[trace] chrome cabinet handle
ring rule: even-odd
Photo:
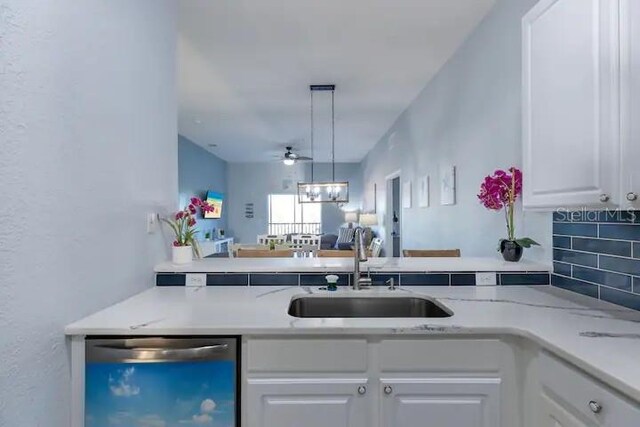
[[[359,386],[357,390],[358,394],[363,395],[366,393],[366,387],[364,386]]]
[[[386,386],[385,386],[383,390],[385,394],[390,395],[393,391],[392,387],[388,385]]]
[[[638,194],[633,192],[629,192],[628,194],[627,192],[626,199],[629,201],[636,201],[638,198]]]
[[[599,413],[602,411],[602,407],[598,402],[591,400],[593,401],[590,401],[588,405],[589,405],[590,410],[594,413]]]
[[[610,200],[610,196],[607,194],[601,194],[599,198],[600,202],[605,203],[609,201]]]

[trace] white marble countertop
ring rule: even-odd
[[[350,258],[208,258],[195,261],[189,264],[177,265],[170,262],[166,262],[156,265],[155,272],[160,273],[182,273],[186,272],[201,273],[255,272],[344,272],[353,270],[354,261]],[[524,260],[517,263],[507,262],[499,258],[467,257],[459,258],[371,258],[366,262],[360,264],[363,271],[367,269],[389,272],[423,272],[464,271],[468,272],[483,271],[491,272],[496,271],[522,272],[527,271],[549,271],[551,266],[532,261]]]
[[[366,319],[362,318],[300,319],[289,316],[287,312],[291,297],[312,293],[342,297],[353,291],[343,289],[331,293],[314,288],[300,287],[159,287],[153,288],[66,327],[67,335],[228,335],[325,334],[389,335],[394,334],[429,335],[476,334],[515,335],[528,338],[593,375],[631,398],[640,401],[640,372],[638,358],[640,354],[640,313],[549,286],[471,287],[404,287],[394,292],[382,288],[358,292],[359,296],[382,294],[389,297],[411,294],[433,297],[453,311],[454,315],[448,318]]]

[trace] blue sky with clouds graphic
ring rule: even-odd
[[[235,363],[231,361],[208,361],[203,362],[153,363],[89,363],[86,368],[86,394],[85,401],[86,427],[184,427],[193,426],[216,427],[235,427]]]

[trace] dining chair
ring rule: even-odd
[[[251,244],[243,244],[238,243],[230,245],[230,253],[231,257],[237,257],[237,252],[240,250],[269,250],[269,246],[267,245]]]
[[[293,248],[301,248],[304,246],[314,246],[316,249],[320,249],[321,241],[321,235],[297,234],[299,235],[291,235],[291,244]]]
[[[326,257],[341,258],[354,258],[355,254],[356,253],[352,250],[319,250],[317,253],[317,257],[328,258]]]
[[[448,249],[446,250],[403,250],[403,256],[406,257],[461,257],[461,253],[460,249]]]
[[[380,238],[373,238],[370,245],[368,249],[368,255],[372,257],[379,257],[381,252],[382,246],[382,239]]]
[[[242,248],[237,251],[236,256],[238,258],[292,258],[294,254],[294,250],[270,250],[242,249]]]
[[[266,234],[262,235],[257,235],[257,243],[261,245],[264,245],[269,246],[272,242],[277,245],[280,244],[284,244],[286,241],[286,236],[284,235],[273,235]]]

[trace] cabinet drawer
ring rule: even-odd
[[[420,339],[416,340],[398,339],[382,340],[380,347],[380,370],[388,372],[398,372],[426,370],[431,372],[446,371],[464,372],[469,371],[499,371],[502,365],[504,351],[510,351],[509,346],[496,339]]]
[[[290,372],[320,373],[325,372],[365,372],[367,368],[367,341],[363,339],[250,339],[247,343],[247,367],[249,372],[285,373]]]
[[[640,406],[628,400],[586,374],[551,355],[543,352],[538,359],[538,374],[542,396],[557,402],[572,412],[576,416],[595,425],[616,427],[640,425]],[[590,402],[595,402],[602,408],[600,412],[596,413],[590,408]]]

